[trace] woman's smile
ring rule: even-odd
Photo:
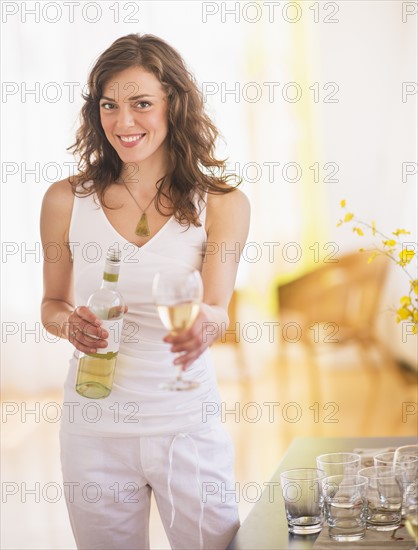
[[[146,135],[147,134],[143,133],[141,134],[137,134],[121,135],[117,136],[119,139],[123,147],[131,148],[134,147],[140,143],[142,143],[143,140]]]

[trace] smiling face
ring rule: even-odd
[[[124,163],[146,164],[150,162],[159,164],[164,169],[167,152],[165,142],[168,132],[168,101],[162,85],[154,75],[141,67],[131,67],[118,73],[108,81],[104,87],[102,96],[100,100],[100,118],[103,129],[108,140]]]

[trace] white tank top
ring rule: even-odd
[[[160,319],[152,298],[152,281],[157,271],[173,269],[175,265],[193,267],[201,272],[204,246],[207,239],[205,228],[205,206],[200,211],[201,227],[181,225],[173,216],[145,245],[139,247],[123,238],[110,223],[99,203],[96,194],[74,198],[69,235],[73,261],[75,305],[85,305],[92,292],[100,287],[107,249],[111,246],[118,246],[122,254],[118,287],[129,309],[125,315],[112,392],[107,398],[98,400],[84,398],[75,391],[78,357],[77,349],[70,360],[70,367],[65,386],[61,426],[62,431],[84,435],[94,434],[102,436],[153,435],[163,435],[194,431],[210,424],[211,420],[219,417],[220,401],[209,350],[205,351],[184,373],[184,378],[196,380],[200,383],[199,388],[188,391],[168,391],[159,389],[159,384],[173,378],[175,373],[170,345],[162,341],[167,332]]]

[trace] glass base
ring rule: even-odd
[[[296,521],[298,522],[288,523],[288,529],[290,533],[297,535],[308,535],[318,533],[322,530],[322,522],[318,521],[314,521],[314,518],[308,517],[301,517]]]
[[[177,378],[170,381],[163,383],[159,385],[159,389],[171,391],[180,391],[191,390],[197,388],[200,384],[196,382],[189,380],[177,379]]]
[[[367,523],[367,529],[377,531],[390,531],[399,529],[400,525],[400,522],[396,524],[380,524],[382,525],[377,524],[373,524]]]
[[[370,525],[368,522],[367,526],[367,530],[368,529],[371,531],[394,531],[400,527],[402,525],[399,523],[396,525]]]
[[[86,398],[95,399],[100,399],[105,398],[111,393],[111,389],[99,383],[95,382],[84,382],[76,386],[76,391],[82,396]]]
[[[330,529],[329,534],[329,535],[331,539],[339,542],[348,542],[357,541],[361,540],[365,538],[365,533],[360,533],[346,534],[339,532],[331,532],[331,530]]]

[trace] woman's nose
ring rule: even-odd
[[[134,117],[129,104],[125,104],[121,106],[120,106],[118,114],[118,125],[121,129],[131,127],[135,125]]]

